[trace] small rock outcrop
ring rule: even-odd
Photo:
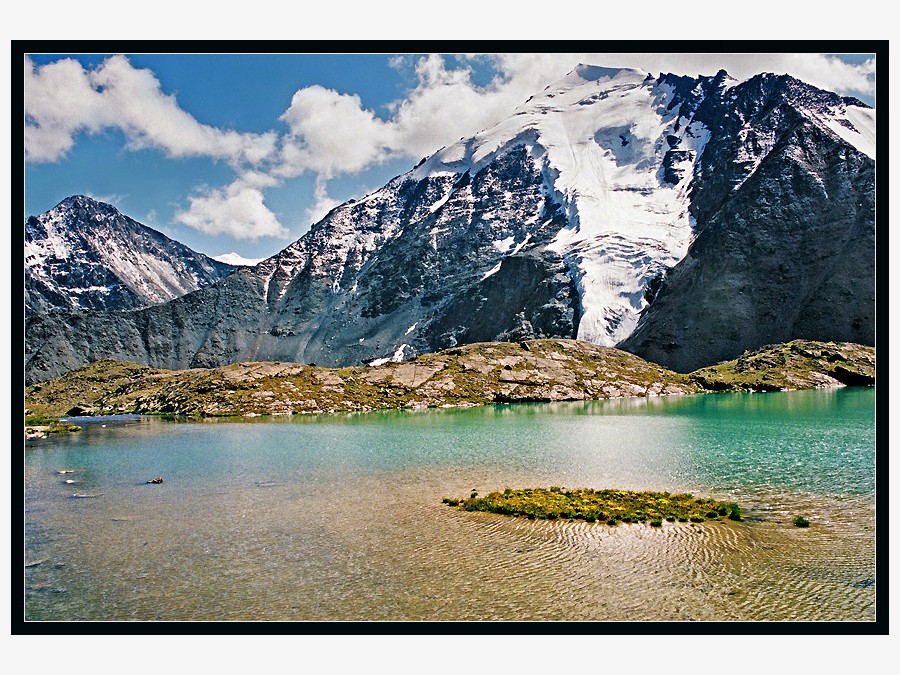
[[[690,374],[688,379],[703,389],[711,391],[774,391],[841,386],[871,386],[875,384],[875,351],[872,347],[851,343],[816,342],[803,340],[796,340],[785,344],[773,345],[745,352],[737,359],[700,369]]]

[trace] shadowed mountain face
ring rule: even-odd
[[[66,199],[45,214],[28,218],[25,225],[25,315],[82,310],[120,310],[137,308],[164,302],[209,285],[230,274],[236,268],[205,256],[122,214],[113,207],[84,196],[74,196]]]
[[[98,359],[113,358],[164,368],[208,367],[249,360],[283,360],[334,366],[407,359],[418,354],[472,342],[575,337],[604,345],[620,344],[640,356],[683,372],[737,355],[745,349],[798,337],[874,344],[874,112],[852,99],[844,99],[786,77],[759,76],[737,85],[722,72],[713,77],[691,78],[579,67],[494,127],[439,151],[368,197],[338,206],[299,240],[271,258],[176,300],[130,312],[98,312],[32,317],[26,321],[26,380],[41,381]]]
[[[757,77],[742,91],[735,91],[732,117],[713,109],[702,118],[714,132],[695,177],[692,211],[697,221],[696,236],[687,256],[668,272],[652,304],[644,312],[634,333],[620,344],[622,348],[683,373],[734,357],[744,350],[793,339],[840,340],[875,345],[875,315],[875,162],[820,124],[830,106],[842,105],[837,96],[815,91],[790,78]],[[754,132],[743,134],[737,127],[741,118]]]

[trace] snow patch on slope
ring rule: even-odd
[[[846,142],[870,158],[875,159],[876,147],[876,113],[875,109],[852,106],[847,106],[843,108],[833,108],[829,117],[810,116],[814,119],[821,121],[825,126]]]
[[[40,268],[47,258],[56,258],[62,260],[68,259],[72,251],[65,235],[66,222],[61,211],[53,210],[40,220],[46,231],[46,236],[40,239],[25,242],[25,268]]]
[[[640,70],[580,66],[520,107],[515,114],[470,139],[463,140],[436,153],[412,172],[413,178],[468,171],[474,174],[501,154],[523,144],[541,165],[547,194],[564,207],[569,222],[548,248],[560,254],[568,264],[581,296],[583,315],[577,337],[603,345],[614,345],[631,333],[646,302],[643,291],[651,278],[686,255],[691,235],[687,190],[695,165],[709,136],[703,125],[679,118],[679,108],[667,109],[674,93],[670,86],[661,84]],[[667,137],[675,137],[683,159],[675,165],[683,179],[675,186],[664,182],[661,167],[666,152],[673,148]],[[507,253],[514,242],[507,239],[492,242],[500,253]],[[500,268],[496,265],[481,278],[488,278]]]
[[[411,347],[407,344],[401,344],[391,356],[382,358],[375,359],[369,362],[368,365],[373,366],[378,366],[390,362],[401,362],[405,360],[405,351]]]
[[[515,236],[510,236],[501,240],[496,240],[492,242],[493,246],[501,253],[505,253],[509,251],[515,243]]]

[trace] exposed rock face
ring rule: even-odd
[[[264,280],[269,316],[252,358],[311,362],[331,366],[360,363],[391,356],[396,360],[462,342],[495,338],[513,325],[512,314],[480,312],[480,325],[469,327],[470,315],[457,322],[460,313],[477,312],[487,287],[502,293],[511,283],[500,262],[517,269],[536,268],[541,271],[517,282],[519,296],[505,301],[510,308],[541,325],[551,324],[549,304],[570,305],[577,294],[559,256],[539,252],[565,221],[544,194],[539,165],[521,145],[474,173],[428,175],[418,181],[407,173],[368,198],[336,208],[306,236],[274,258],[258,265],[256,274]],[[574,337],[578,316],[562,309],[553,318],[557,324],[553,336]],[[544,302],[519,305],[516,301],[535,292]]]
[[[111,358],[175,368],[196,366],[205,367],[242,360],[243,355],[251,351],[265,316],[265,298],[263,286],[249,268],[243,268],[218,283],[170,302],[130,312],[86,312],[58,315],[41,315],[26,318],[26,382],[40,381],[100,358]]]
[[[545,247],[566,218],[543,193],[539,166],[524,147],[516,147],[472,176],[443,174],[418,180],[402,175],[368,198],[338,207],[295,244],[252,268],[242,268],[217,284],[167,303],[138,311],[117,313],[87,312],[59,317],[30,317],[26,322],[26,378],[29,383],[53,377],[97,358],[113,358],[167,368],[209,367],[248,360],[287,360],[333,366],[390,358],[396,360],[459,343],[511,335],[526,337],[574,337],[579,322],[578,292],[561,257]]]
[[[290,361],[332,366],[407,360],[418,354],[478,341],[573,337],[608,346],[616,345],[681,372],[736,356],[744,349],[799,337],[874,343],[874,112],[854,100],[823,92],[788,77],[758,76],[737,85],[724,74],[694,78],[580,66],[493,128],[443,149],[367,197],[338,206],[298,241],[256,266],[241,269],[213,285],[161,305],[115,314],[96,312],[29,318],[26,323],[26,381],[37,382],[105,357],[165,368],[210,367],[251,360]]]
[[[280,362],[257,362],[236,364],[208,370],[166,371],[113,361],[97,362],[53,380],[29,387],[25,395],[29,408],[46,413],[65,409],[76,399],[104,414],[131,413],[164,413],[214,415],[243,415],[309,413],[386,408],[407,408],[465,406],[498,402],[579,400],[628,396],[647,396],[692,393],[699,389],[686,378],[623,351],[574,340],[536,340],[523,343],[496,342],[467,345],[420,356],[407,362],[335,369]]]
[[[797,338],[848,341],[874,345],[875,285],[874,160],[837,136],[823,121],[832,119],[828,112],[853,107],[853,100],[816,90],[789,77],[758,76],[744,84],[705,101],[696,116],[712,131],[694,180],[691,211],[696,219],[696,237],[685,259],[668,272],[651,306],[644,311],[636,331],[619,346],[682,373],[735,356],[744,350]]]
[[[561,257],[552,252],[533,249],[527,253],[510,256],[503,260],[498,271],[456,296],[443,313],[430,327],[430,348],[438,349],[474,342],[499,341],[515,341],[551,337],[575,337],[580,315],[579,297]]]
[[[120,213],[114,207],[84,196],[74,196],[66,199],[45,214],[28,218],[25,225],[25,314],[30,315],[42,313],[81,310],[116,310],[131,309],[164,302],[209,285],[231,273],[236,268],[203,255]]]

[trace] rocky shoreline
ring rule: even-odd
[[[133,414],[165,414],[207,417],[308,414],[331,412],[471,406],[496,403],[568,401],[732,391],[768,391],[875,384],[875,348],[851,343],[828,343],[799,340],[749,351],[737,359],[686,374],[674,372],[621,350],[574,340],[548,339],[472,344],[420,356],[409,361],[357,367],[329,368],[285,362],[249,362],[208,369],[162,370],[114,360],[98,361],[51,380],[26,387],[26,408],[35,415],[62,416]]]

